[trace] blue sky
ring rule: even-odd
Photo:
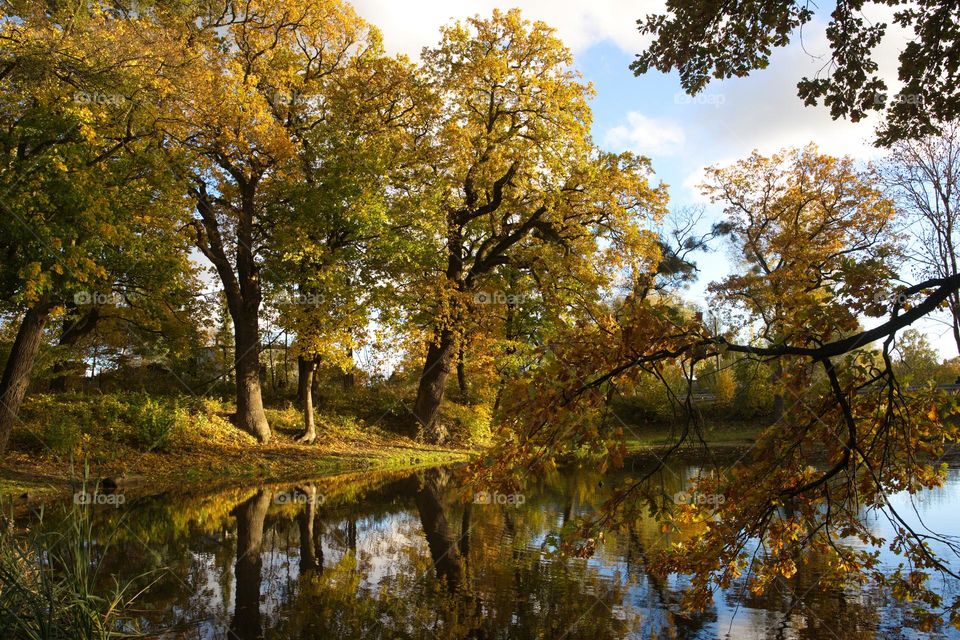
[[[768,68],[748,77],[711,83],[702,95],[692,99],[682,93],[677,75],[653,73],[637,78],[628,66],[646,42],[635,28],[636,19],[662,8],[662,2],[643,0],[514,0],[511,4],[490,0],[406,0],[353,0],[359,13],[382,30],[386,47],[393,53],[404,53],[416,59],[422,47],[437,44],[441,25],[476,14],[487,15],[495,8],[519,7],[527,18],[542,20],[557,29],[558,36],[573,50],[576,67],[595,88],[593,136],[597,144],[613,151],[631,150],[650,157],[658,178],[670,186],[671,206],[705,205],[707,226],[719,212],[702,198],[697,187],[705,167],[729,164],[757,149],[764,153],[814,142],[826,153],[851,156],[865,162],[882,156],[870,143],[876,121],[875,117],[856,124],[832,120],[824,108],[805,107],[796,95],[796,83],[803,75],[814,76],[829,58],[823,23],[813,22],[804,28],[802,48],[798,41],[775,53]],[[876,53],[889,87],[896,87],[896,56],[910,34],[892,25]],[[705,283],[720,278],[731,269],[723,250],[700,258],[701,281],[688,292],[688,298],[703,304]],[[945,356],[957,355],[947,327],[932,320],[921,327]],[[889,8],[873,8],[867,18],[889,20]]]

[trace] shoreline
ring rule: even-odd
[[[25,505],[66,497],[83,487],[91,484],[109,486],[111,490],[134,494],[148,494],[174,491],[213,490],[253,483],[292,482],[368,472],[411,471],[469,461],[476,452],[472,450],[425,445],[399,437],[379,443],[339,441],[332,445],[296,443],[281,434],[271,444],[240,447],[231,447],[213,444],[162,453],[143,453],[129,465],[103,464],[95,465],[75,460],[46,457],[34,458],[20,451],[11,452],[0,467],[0,501],[6,504]]]

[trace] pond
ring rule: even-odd
[[[712,608],[698,615],[682,614],[679,605],[687,580],[676,575],[662,581],[646,570],[646,555],[665,540],[654,521],[640,522],[632,531],[606,536],[590,559],[562,559],[551,553],[556,536],[566,522],[597,509],[617,479],[589,470],[569,470],[544,479],[517,496],[491,495],[463,503],[451,470],[435,469],[409,474],[363,474],[301,483],[226,490],[207,494],[158,495],[93,506],[97,554],[102,557],[105,590],[113,579],[147,574],[154,582],[137,603],[145,625],[162,638],[213,638],[476,639],[734,638],[893,638],[960,637],[950,629],[924,634],[910,628],[908,609],[874,587],[830,591],[813,587],[814,568],[808,567],[759,597],[738,586],[715,595]],[[951,469],[946,487],[914,498],[916,517],[938,533],[960,534],[960,469]],[[657,478],[668,492],[680,491],[699,469],[697,462],[676,462]],[[948,603],[958,591],[957,583],[937,582]],[[891,498],[901,514],[912,510],[903,495]],[[882,517],[866,515],[877,533],[886,531]],[[57,517],[46,514],[42,527],[57,527]],[[884,556],[885,567],[896,566],[896,557]]]

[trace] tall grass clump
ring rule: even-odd
[[[93,535],[89,508],[74,506],[59,528],[53,531],[44,530],[42,512],[37,526],[21,531],[15,530],[12,512],[0,532],[0,638],[22,640],[101,640],[142,636],[137,620],[131,613],[133,603],[152,583],[142,586],[149,576],[143,575],[121,584],[114,579],[104,594],[102,584],[109,583],[101,573],[101,560],[108,547],[98,543]]]

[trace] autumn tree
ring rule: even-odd
[[[821,154],[813,145],[765,157],[757,153],[730,167],[709,169],[703,191],[724,209],[724,219],[716,226],[730,241],[739,270],[709,287],[719,303],[740,309],[739,326],[758,324],[758,338],[769,345],[785,342],[800,344],[836,337],[857,330],[860,315],[875,305],[851,304],[854,299],[864,300],[863,291],[871,292],[883,303],[889,299],[884,286],[890,276],[895,248],[889,234],[894,213],[893,205],[869,176],[857,171],[851,158],[838,159]],[[784,408],[783,393],[775,394],[774,420],[781,419]],[[782,363],[778,360],[774,365],[776,377],[782,375]]]
[[[911,260],[923,277],[949,277],[958,274],[958,248],[960,244],[960,125],[950,123],[942,127],[942,134],[914,140],[903,140],[893,145],[889,154],[878,166],[882,181],[897,204],[905,231],[912,240],[907,248]],[[954,341],[960,353],[960,292],[949,297],[948,310]]]
[[[898,338],[896,348],[898,359],[899,374],[904,380],[914,384],[923,385],[934,379],[939,365],[937,352],[930,343],[926,335],[915,329],[908,329]]]
[[[431,99],[414,66],[404,58],[391,58],[384,53],[377,33],[371,30],[369,47],[351,59],[326,88],[323,119],[304,134],[298,158],[300,170],[284,188],[277,209],[273,246],[267,249],[268,280],[277,298],[278,324],[294,333],[300,380],[299,400],[304,413],[305,430],[301,440],[312,443],[316,437],[310,389],[319,363],[351,373],[354,368],[353,351],[361,346],[374,313],[381,325],[388,324],[396,299],[397,281],[418,262],[411,254],[425,234],[414,230],[425,223],[402,185],[411,182],[409,172],[417,155],[417,139],[428,125]]]
[[[0,39],[3,132],[0,143],[4,160],[0,173],[4,200],[0,248],[5,258],[0,273],[7,310],[22,317],[0,384],[0,451],[5,447],[30,379],[34,361],[49,319],[80,296],[108,295],[120,280],[151,260],[150,247],[177,248],[177,227],[184,211],[176,182],[162,169],[156,143],[159,97],[166,90],[165,73],[172,73],[181,63],[153,38],[157,33],[148,21],[120,18],[108,7],[95,2],[78,7],[49,8],[46,3],[5,4]],[[190,269],[183,255],[166,262],[165,276],[175,281]],[[134,255],[137,249],[148,250],[144,255]],[[161,258],[148,271],[165,262]]]
[[[914,3],[898,0],[878,2],[840,3],[828,8],[797,1],[742,0],[706,5],[696,0],[669,0],[663,13],[649,15],[639,21],[641,33],[653,36],[652,41],[631,66],[637,76],[655,69],[665,73],[677,70],[683,88],[693,96],[703,90],[711,80],[741,77],[768,66],[773,49],[787,46],[815,21],[827,22],[826,36],[830,47],[830,57],[815,77],[800,79],[797,92],[807,105],[825,104],[834,118],[844,117],[856,122],[871,112],[886,110],[886,120],[877,137],[882,144],[934,134],[943,125],[960,117],[960,92],[958,81],[960,50],[960,7],[948,0],[924,0]],[[866,20],[861,12],[867,7],[894,7],[893,24],[913,32],[900,48],[898,78],[903,84],[891,99],[888,85],[880,76],[876,52],[890,25],[884,20]]]
[[[376,37],[351,7],[336,0],[287,1],[265,0],[238,4],[229,2],[182,25],[184,43],[196,65],[180,80],[178,120],[171,123],[167,132],[195,156],[189,171],[196,208],[196,246],[213,265],[223,286],[234,327],[237,403],[236,424],[262,442],[270,440],[270,430],[263,408],[260,380],[260,318],[263,295],[264,251],[271,243],[278,201],[284,184],[300,174],[304,137],[328,116],[323,100],[349,63],[376,42]]]
[[[534,243],[561,264],[560,254],[573,259],[593,254],[600,236],[625,249],[617,254],[628,262],[642,240],[634,216],[642,216],[658,208],[661,196],[648,185],[646,161],[631,156],[599,153],[591,144],[589,130],[591,114],[587,102],[591,92],[571,68],[572,56],[545,24],[526,22],[516,10],[505,13],[496,10],[489,19],[476,18],[444,28],[439,46],[424,51],[424,68],[444,109],[424,153],[428,155],[433,189],[432,196],[443,246],[429,292],[433,303],[428,330],[430,337],[413,411],[429,437],[438,440],[437,413],[454,366],[468,316],[476,312],[477,296],[504,266],[520,266],[520,255]]]
[[[736,331],[716,331],[698,315],[682,316],[656,296],[631,296],[613,313],[555,335],[540,366],[507,389],[497,448],[471,468],[477,485],[516,490],[530,478],[551,470],[564,455],[586,451],[596,455],[602,469],[622,467],[625,451],[624,433],[601,428],[612,388],[630,387],[643,376],[669,365],[690,373],[702,362],[734,357],[783,363],[781,385],[794,390],[800,402],[775,425],[766,426],[751,448],[730,464],[712,457],[704,441],[706,462],[691,491],[723,497],[708,505],[678,503],[665,493],[655,476],[676,453],[703,433],[690,399],[693,376],[687,377],[682,426],[670,446],[619,485],[599,513],[584,519],[561,546],[565,554],[590,555],[606,530],[628,527],[645,513],[653,513],[664,531],[677,533],[680,541],[652,557],[650,567],[658,577],[678,572],[692,576],[684,600],[688,608],[702,609],[712,603],[715,592],[740,580],[756,595],[793,576],[801,564],[819,563],[817,585],[836,587],[871,578],[899,599],[917,604],[911,612],[923,629],[946,617],[954,625],[960,617],[960,599],[947,601],[928,580],[934,573],[960,578],[949,559],[960,550],[952,538],[930,529],[919,530],[886,497],[900,491],[914,493],[942,485],[948,470],[943,458],[959,439],[956,400],[928,386],[917,389],[903,386],[894,357],[898,334],[939,309],[960,286],[960,275],[898,285],[897,260],[884,236],[893,208],[867,175],[854,171],[850,161],[826,157],[810,149],[765,158],[756,154],[732,167],[712,171],[712,192],[726,204],[729,228],[747,268],[716,287],[725,304],[777,303],[777,329],[758,342],[743,341]],[[879,547],[888,547],[903,563],[892,573],[877,571]],[[884,537],[871,528],[864,511],[886,518],[894,533]],[[858,327],[861,315],[879,318],[868,329]],[[767,299],[775,291],[786,301]]]

